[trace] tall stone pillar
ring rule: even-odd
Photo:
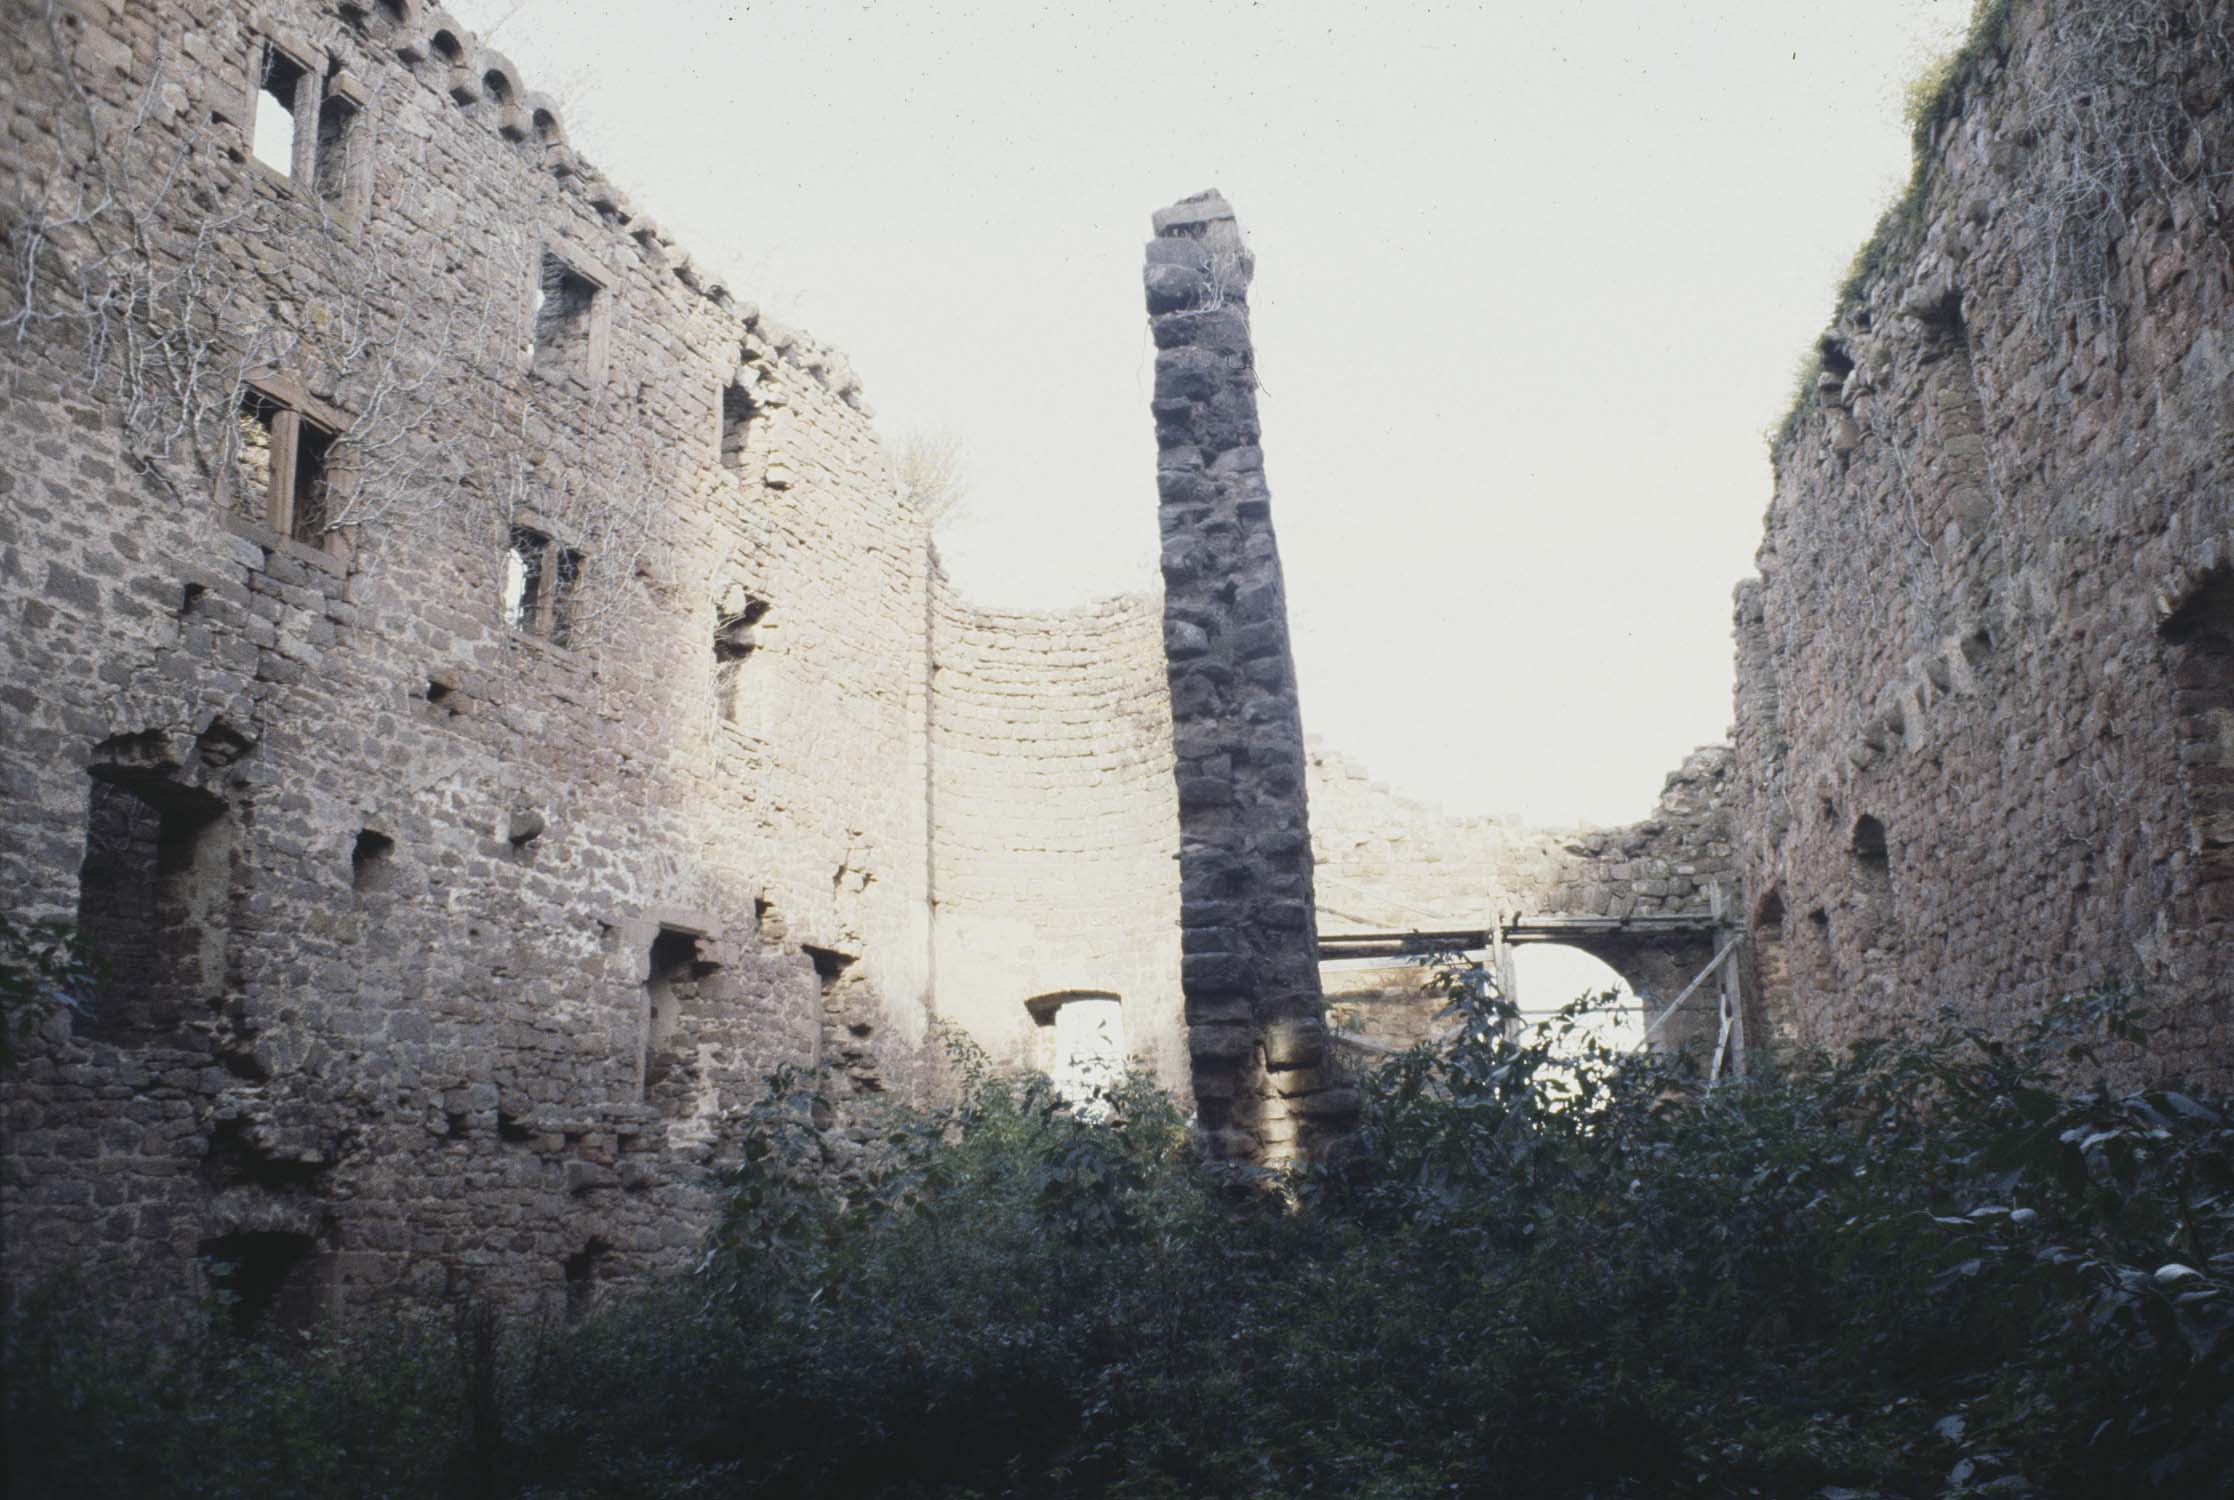
[[[1319,1153],[1354,1123],[1358,1095],[1330,1075],[1318,969],[1312,863],[1305,797],[1305,759],[1281,576],[1263,467],[1247,297],[1254,264],[1231,209],[1219,193],[1207,191],[1156,213],[1146,255],[1145,290],[1157,356],[1153,412],[1157,432],[1166,661],[1172,703],[1181,835],[1183,982],[1193,1078],[1201,1125],[1217,1155],[1276,1164]]]

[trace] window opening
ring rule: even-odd
[[[755,425],[761,414],[761,408],[744,386],[732,383],[724,386],[722,397],[721,462],[728,470],[739,471],[744,469],[749,448],[755,435]]]
[[[1122,1079],[1126,1057],[1121,999],[1112,993],[1082,992],[1040,996],[1027,1004],[1035,1021],[1050,1033],[1042,1048],[1048,1063],[1048,1073],[1056,1094],[1076,1107],[1091,1107]]]
[[[89,791],[86,851],[81,865],[78,928],[104,964],[85,1031],[104,1040],[137,1041],[165,1033],[182,1024],[198,1005],[210,1006],[223,995],[226,901],[230,883],[230,828],[221,799],[197,789],[151,778],[123,781],[95,777]]]
[[[525,526],[513,526],[510,533],[501,582],[500,607],[505,624],[521,632],[546,638],[559,645],[568,645],[573,633],[584,556],[577,550],[557,545],[548,535]]]
[[[298,109],[308,72],[276,47],[267,43],[264,48],[260,92],[254,111],[251,150],[256,159],[280,175],[294,176],[298,127]]]
[[[503,610],[505,622],[514,628],[532,631],[541,607],[544,558],[550,544],[548,538],[527,528],[515,526],[511,529],[503,585]]]
[[[340,436],[335,428],[310,417],[272,391],[252,386],[243,390],[238,417],[235,449],[236,507],[241,515],[312,546],[323,545],[332,521],[332,454]]]
[[[769,606],[765,601],[748,598],[733,612],[717,611],[712,647],[715,670],[715,698],[718,717],[728,723],[738,723],[741,695],[741,683],[745,660],[759,647],[755,628],[768,612]]]
[[[392,857],[395,845],[393,838],[370,828],[359,831],[352,850],[352,888],[359,893],[375,893],[387,889],[393,873]]]
[[[313,180],[329,215],[349,219],[355,215],[354,186],[356,175],[353,169],[360,109],[355,102],[343,94],[328,92],[319,111]]]
[[[857,956],[827,948],[802,944],[802,952],[810,959],[818,980],[823,1014],[823,1062],[835,1075],[847,1081],[851,1094],[882,1092],[884,1084],[877,1071],[872,1046],[876,1017],[873,991],[857,967]]]
[[[575,608],[582,565],[582,555],[578,550],[554,546],[550,554],[550,574],[553,584],[550,594],[548,637],[554,644],[569,645],[573,636]]]
[[[264,523],[270,515],[274,452],[281,408],[277,402],[255,390],[244,391],[238,422],[239,429],[236,456],[239,508],[246,517]]]
[[[1889,879],[1889,850],[1886,831],[1882,821],[1871,815],[1863,815],[1857,819],[1852,836],[1852,852],[1864,870],[1865,879]]]
[[[692,1030],[685,1027],[686,1014],[698,1011],[704,982],[719,972],[720,965],[705,958],[699,935],[662,926],[651,943],[645,988],[643,1048],[639,1072],[641,1100],[655,1104],[672,1119],[691,1114],[697,1101],[699,1077]]]
[[[604,1274],[604,1265],[611,1247],[603,1238],[593,1237],[582,1251],[565,1258],[562,1264],[565,1287],[565,1309],[568,1320],[576,1320],[587,1314],[594,1304],[596,1285]]]
[[[2160,626],[2160,636],[2166,644],[2179,751],[2178,764],[2186,789],[2198,877],[2211,886],[2234,878],[2234,571],[2222,570],[2211,575],[2202,587]],[[2227,902],[2227,887],[2221,886],[2216,899]]]
[[[300,541],[316,545],[325,536],[330,516],[329,459],[337,434],[298,416],[296,425],[294,470],[291,487],[275,514],[281,523],[274,526]]]
[[[1772,889],[1759,904],[1753,925],[1754,973],[1756,984],[1755,1008],[1759,1016],[1749,1018],[1749,1026],[1755,1018],[1769,1021],[1779,1040],[1790,1042],[1795,1036],[1789,1001],[1789,961],[1785,939],[1786,908],[1780,891]]]
[[[542,252],[532,323],[531,360],[534,373],[553,380],[572,378],[588,384],[590,375],[589,354],[592,318],[599,285],[547,249]]]
[[[245,1334],[267,1325],[300,1331],[315,1325],[324,1300],[314,1242],[309,1235],[279,1231],[245,1231],[204,1240],[199,1247],[218,1300],[235,1332]]]
[[[1858,817],[1853,830],[1851,846],[1857,878],[1858,898],[1855,907],[1858,920],[1850,936],[1865,964],[1871,962],[1867,957],[1882,945],[1892,924],[1892,890],[1887,832],[1882,820],[1867,814]]]

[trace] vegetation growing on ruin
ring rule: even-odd
[[[2053,338],[2068,318],[2115,320],[2110,286],[2119,268],[2112,248],[2129,217],[2152,195],[2178,193],[2200,181],[2202,139],[2181,76],[2222,77],[2234,63],[2234,39],[2226,9],[2180,0],[2058,0],[2044,14],[2036,74],[2025,86],[2027,126],[2010,144],[2022,150],[2000,190],[2002,210],[2025,225],[2014,241],[2027,310],[2038,333]],[[1875,279],[1918,248],[1945,128],[1961,114],[1970,90],[2010,44],[2012,0],[1977,0],[1964,42],[1926,68],[1905,90],[1904,113],[1911,132],[1912,168],[1907,184],[1851,261],[1834,295],[1834,326],[1855,307]],[[1814,374],[1804,370],[1792,406],[1771,436],[1772,454],[1792,437],[1813,396]],[[2217,198],[2208,191],[2189,195],[2206,222],[2216,221]]]
[[[1911,168],[1905,187],[1880,217],[1870,237],[1855,252],[1839,282],[1833,297],[1833,323],[1859,302],[1869,283],[1911,245],[1922,224],[1922,214],[1937,160],[1936,145],[1941,128],[1959,113],[1967,85],[1976,77],[1983,63],[2006,45],[2011,0],[1974,0],[1972,18],[1962,43],[1931,61],[1903,90],[1903,117],[1910,130]],[[1820,348],[1812,345],[1801,361],[1792,403],[1771,436],[1772,454],[1791,438],[1811,401],[1822,366]]]
[[[14,1063],[17,1040],[59,1011],[84,1011],[95,982],[94,958],[72,928],[55,922],[20,922],[0,910],[0,1068]]]
[[[1488,998],[1447,1053],[1407,1055],[1376,1077],[1359,1151],[1344,1164],[1283,1180],[1203,1164],[1171,1102],[1134,1083],[1102,1124],[1083,1122],[1037,1083],[972,1072],[958,1108],[893,1115],[879,1165],[832,1180],[802,1092],[786,1079],[756,1115],[722,1221],[693,1276],[607,1303],[570,1326],[502,1325],[475,1311],[389,1326],[243,1339],[222,1329],[170,1344],[94,1332],[91,1299],[57,1287],[12,1313],[5,1429],[9,1493],[143,1496],[510,1495],[1729,1496],[2215,1495],[2234,1462],[2234,1130],[2225,1103],[2178,1091],[2054,1088],[2130,1026],[2111,1005],[2075,1006],[2012,1047],[1960,1027],[1704,1092],[1675,1068],[1556,1044],[1572,1016],[1513,1040]]]

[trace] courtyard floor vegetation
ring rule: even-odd
[[[894,1111],[872,1167],[834,1172],[804,1078],[781,1078],[755,1116],[721,1221],[692,1274],[607,1299],[576,1321],[540,1325],[477,1308],[293,1334],[232,1332],[223,1308],[188,1336],[120,1335],[85,1287],[49,1287],[9,1311],[5,1413],[6,1492],[29,1496],[1265,1496],[1761,1497],[2225,1496],[2234,1467],[2234,1122],[2224,1098],[2098,1081],[2138,1024],[2114,998],[2063,1005],[2021,1042],[2001,1043],[1961,1026],[1706,1088],[1675,1063],[1607,1054],[1584,1036],[1578,1011],[1519,1032],[1479,971],[1445,971],[1462,1035],[1378,1070],[1357,1148],[1338,1162],[1281,1177],[1203,1162],[1173,1102],[1134,1080],[1087,1120],[1033,1079],[1004,1078],[965,1058],[962,1102],[944,1111]]]

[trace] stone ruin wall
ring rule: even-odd
[[[2170,1012],[2163,1067],[2224,1072],[2234,621],[2224,480],[2233,412],[2223,200],[2172,190],[2128,216],[2102,309],[2043,323],[2011,201],[2052,131],[2025,103],[2049,65],[2032,5],[1944,130],[1924,214],[1828,340],[1829,373],[1781,449],[1760,579],[1740,589],[1737,751],[1695,753],[1640,825],[1554,832],[1440,815],[1301,745],[1255,426],[1244,256],[1224,205],[1195,199],[1160,217],[1150,255],[1167,596],[1044,614],[982,609],[957,595],[897,489],[844,359],[737,301],[566,145],[555,111],[443,15],[412,6],[72,4],[65,47],[103,108],[124,109],[167,61],[149,132],[193,143],[189,180],[256,208],[220,245],[255,298],[309,305],[339,269],[405,315],[494,306],[487,338],[459,347],[458,392],[513,392],[531,482],[657,492],[655,534],[603,620],[565,647],[500,622],[500,557],[455,535],[364,527],[344,548],[314,548],[145,475],[72,339],[45,329],[14,349],[1,390],[0,639],[8,814],[0,838],[0,905],[19,916],[90,920],[144,995],[85,1026],[49,1024],[1,1086],[7,1274],[133,1266],[156,1293],[202,1295],[207,1257],[285,1249],[296,1296],[328,1306],[475,1286],[556,1306],[686,1256],[712,1211],[706,1176],[771,1067],[825,1068],[835,1162],[858,1095],[918,1096],[934,1012],[960,1023],[1002,1063],[1047,1060],[1031,1000],[1080,990],[1121,996],[1133,1055],[1198,1102],[1231,1151],[1280,1157],[1349,1105],[1315,1038],[1314,861],[1327,928],[1694,911],[1743,878],[1761,1001],[1781,1037],[1816,1042],[1924,1022],[1937,999],[1988,995],[1999,1022],[2065,990],[2138,977]],[[367,97],[369,214],[360,234],[320,241],[298,192],[207,122],[243,94],[257,36],[330,59]],[[548,390],[528,367],[526,255],[547,244],[603,284],[595,379]],[[6,32],[10,153],[44,160],[70,113],[37,10],[18,1]],[[2199,118],[2191,176],[2225,188],[2224,69],[2168,74]],[[1667,995],[1706,955],[1651,943],[1600,952],[1644,992]]]
[[[1075,992],[1114,994],[1121,1001],[1127,1050],[1165,1086],[1186,1100],[1190,1086],[1179,986],[1179,821],[1173,790],[1172,720],[1162,658],[1160,604],[1150,597],[1126,597],[1068,611],[1006,611],[974,607],[934,571],[931,619],[934,960],[939,1013],[964,1028],[1002,1064],[1051,1067],[1052,1017],[1028,1004]]]
[[[1734,758],[1727,746],[1702,747],[1667,778],[1651,816],[1620,827],[1539,828],[1501,817],[1455,816],[1373,781],[1362,767],[1320,742],[1311,747],[1309,788],[1321,934],[1483,928],[1493,921],[1544,916],[1622,917],[1710,913],[1735,904],[1736,860],[1731,798]],[[1405,1047],[1440,1029],[1418,965],[1343,959],[1323,976],[1334,1023],[1381,1045]],[[1607,961],[1630,984],[1648,1013],[1673,1001],[1713,955],[1696,934],[1666,939],[1616,936],[1579,938],[1570,944]],[[1714,1039],[1715,997],[1704,985],[1653,1039],[1660,1046],[1704,1045]],[[1531,1008],[1575,997],[1522,994]]]
[[[1179,805],[1181,969],[1197,1117],[1213,1152],[1230,1158],[1277,1163],[1314,1155],[1344,1134],[1360,1103],[1328,1055],[1319,973],[1302,733],[1255,394],[1258,385],[1246,301],[1254,264],[1229,204],[1213,190],[1157,211],[1145,255],[1144,286],[1156,356],[1152,412],[1158,446],[1163,624]]]
[[[1755,578],[1738,589],[1738,840],[1762,986],[1775,1033],[1811,1045],[1931,1027],[1942,1002],[1997,1028],[2015,1028],[2056,996],[2135,984],[2154,1014],[2153,1070],[2227,1080],[2234,1055],[2227,1008],[2234,943],[2234,366],[2229,224],[2234,224],[2234,131],[2229,130],[2230,8],[2223,0],[2170,0],[2140,8],[2120,50],[2087,40],[2105,13],[2097,0],[2023,0],[1986,56],[1958,80],[1955,107],[1937,130],[1916,222],[1890,238],[1823,340],[1824,369],[1776,451],[1776,485]],[[2122,169],[2130,190],[2102,222],[2085,183]]]
[[[488,300],[493,332],[457,346],[457,389],[523,392],[538,483],[568,472],[661,496],[639,574],[616,586],[612,618],[567,649],[500,623],[498,556],[448,535],[360,534],[352,557],[305,545],[136,472],[113,411],[89,391],[82,349],[50,328],[10,350],[0,403],[0,633],[7,814],[0,850],[0,903],[19,917],[86,918],[149,991],[76,1031],[56,1020],[5,1080],[7,1272],[140,1265],[152,1292],[200,1295],[200,1256],[285,1257],[291,1296],[334,1305],[476,1284],[509,1296],[578,1301],[601,1279],[679,1262],[708,1221],[704,1174],[733,1111],[777,1064],[838,1066],[837,1089],[906,1092],[926,1013],[925,529],[901,502],[844,362],[719,289],[567,146],[552,112],[440,12],[309,4],[128,6],[73,0],[64,44],[101,109],[127,109],[166,65],[145,133],[160,148],[184,144],[193,188],[254,209],[218,246],[248,298],[315,303],[337,267],[408,317]],[[322,237],[299,189],[247,157],[209,118],[236,112],[259,35],[332,62],[368,89],[371,212],[360,235]],[[525,245],[554,244],[605,281],[603,380],[549,386],[525,369]],[[5,129],[11,157],[44,161],[73,115],[36,6],[9,4]],[[748,387],[759,414],[724,463],[724,386]],[[747,637],[716,633],[749,599],[768,606]]]

